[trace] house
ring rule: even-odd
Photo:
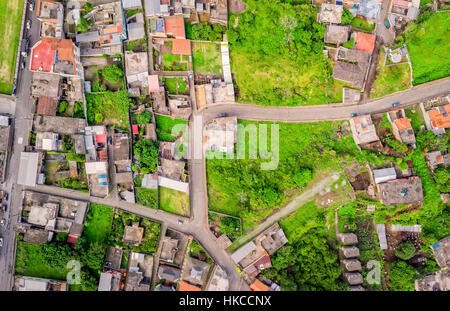
[[[363,88],[365,83],[370,61],[370,55],[367,51],[351,50],[341,47],[340,46],[336,55],[336,61],[333,68],[332,78],[343,81],[352,84],[352,87],[359,88]]]
[[[41,72],[32,72],[31,87],[31,96],[38,98],[44,96],[57,100],[58,100],[61,94],[61,81],[62,77],[59,75],[52,74]]]
[[[171,267],[173,266],[164,265],[160,265],[158,269],[158,276],[160,280],[164,279],[164,280],[172,282],[176,282],[178,281],[180,277],[181,271],[179,268]]]
[[[33,126],[35,132],[51,132],[60,134],[64,134],[73,135],[82,133],[84,130],[85,121],[84,119],[65,117],[52,116],[42,115],[34,115]]]
[[[229,288],[229,281],[228,277],[226,273],[220,266],[216,265],[213,271],[211,280],[207,286],[207,291],[227,291]]]
[[[141,253],[131,252],[129,260],[127,275],[125,286],[125,291],[149,291],[153,272],[154,260],[153,256],[148,255]]]
[[[36,146],[35,146],[37,150],[55,151],[59,150],[57,144],[59,136],[57,133],[47,132],[37,132],[36,135]]]
[[[338,45],[348,41],[349,31],[349,26],[343,26],[330,24],[326,26],[326,28],[324,38],[324,42],[326,43],[330,43]]]
[[[123,9],[127,10],[140,9],[142,8],[142,1],[140,0],[122,0],[122,5]]]
[[[60,39],[44,37],[32,47],[31,52],[30,71],[46,72],[51,73],[57,73],[64,76],[77,76],[84,77],[83,69],[80,58],[80,49],[69,39]]]
[[[371,34],[367,34],[362,32],[356,32],[356,36],[355,41],[356,45],[356,49],[361,51],[365,51],[369,53],[372,53],[374,49],[375,45],[376,36]]]
[[[344,245],[348,245],[357,244],[358,242],[358,238],[356,234],[352,233],[338,233],[337,236],[339,243],[343,244]]]
[[[138,40],[144,38],[145,34],[145,30],[144,17],[142,13],[137,13],[127,19],[127,23],[128,39],[130,41]]]
[[[140,52],[136,53],[128,51],[125,54],[125,73],[127,84],[129,88],[139,88],[142,95],[146,93],[146,87],[148,87],[148,56],[147,52]]]
[[[144,4],[145,12],[146,17],[156,17],[169,16],[169,9],[170,1],[166,0],[144,0]]]
[[[356,285],[354,286],[350,286],[348,287],[348,291],[365,291],[364,287],[363,287],[360,285]]]
[[[359,249],[355,246],[341,246],[339,250],[339,254],[344,258],[354,258],[359,257]]]
[[[450,104],[447,104],[447,105],[436,107],[426,112],[429,120],[429,124],[427,127],[431,130],[437,135],[440,135],[445,134],[445,130],[450,127]]]
[[[19,167],[17,182],[17,184],[25,186],[33,187],[36,185],[38,169],[40,163],[42,159],[42,155],[37,152],[21,152]]]
[[[100,276],[99,284],[98,287],[98,291],[119,291],[120,289],[120,284],[122,276],[122,273],[121,273],[117,271],[111,271],[102,272]]]
[[[65,281],[48,279],[32,277],[16,275],[14,277],[14,285],[13,290],[16,291],[68,291],[68,283]]]
[[[371,21],[375,21],[380,11],[381,7],[381,2],[380,2],[376,0],[361,0],[358,6],[357,13],[358,16],[364,17],[369,20]]]
[[[171,263],[173,262],[176,252],[177,254],[179,240],[177,239],[172,238],[168,236],[164,236],[161,243],[162,243],[160,258],[162,260]]]
[[[442,154],[442,152],[438,150],[438,151],[429,152],[425,154],[426,159],[428,164],[432,170],[434,170],[440,166],[438,165],[442,165],[446,168],[450,166],[450,154],[446,153],[447,154]]]
[[[250,286],[251,291],[270,291],[270,288],[266,285],[257,279],[255,279],[255,280]]]
[[[184,265],[181,279],[190,283],[191,284],[197,285],[201,287],[206,284],[208,276],[210,269],[210,264],[191,257],[187,257],[182,265]]]
[[[94,161],[92,162],[86,162],[85,165],[86,173],[88,177],[91,195],[99,197],[105,197],[109,194],[108,183],[108,179],[107,162],[101,161]]]
[[[377,141],[380,141],[376,133],[375,125],[373,123],[370,115],[363,115],[350,119],[350,124],[354,140],[357,145],[361,145]]]
[[[363,283],[363,278],[361,274],[357,272],[351,272],[347,273],[343,273],[344,279],[346,281],[351,285],[359,285]]]
[[[435,256],[437,264],[443,269],[448,269],[448,268],[450,264],[450,236],[448,236],[439,241],[431,246],[433,252]]]
[[[49,97],[45,96],[41,96],[38,100],[37,110],[36,113],[39,114],[52,116],[56,116],[57,106],[58,108],[58,102],[56,99]]]
[[[415,280],[415,291],[450,291],[450,270],[449,269],[438,271],[434,273],[426,275],[423,279],[419,279]]]
[[[269,255],[273,255],[274,253],[288,242],[283,230],[280,227],[278,223],[274,223],[274,224],[264,231],[258,236],[254,239],[260,242],[262,246]]]
[[[160,90],[159,80],[158,75],[149,75],[148,78],[148,82],[149,92],[159,92]]]
[[[161,37],[166,37],[165,26],[165,22],[163,18],[152,18],[150,19],[149,20],[149,31],[152,36]]]
[[[234,146],[237,142],[237,117],[223,117],[214,119],[205,125],[204,130],[204,148],[208,151],[213,151],[224,152],[234,154]]]
[[[40,22],[40,37],[50,37],[60,39],[64,37],[63,27],[64,15],[64,7],[62,3],[54,1],[48,0],[38,0],[36,7],[36,16]]]
[[[133,223],[133,225],[131,226],[125,226],[123,238],[123,242],[129,245],[133,245],[137,246],[141,243],[144,232],[144,228],[143,227],[139,227],[138,223]]]
[[[167,286],[162,284],[158,284],[155,288],[154,291],[175,291],[175,288],[172,286]]]
[[[189,283],[182,281],[181,283],[180,281],[179,291],[201,291],[201,288],[195,285],[193,285]]]
[[[349,88],[344,87],[343,90],[343,103],[355,103],[359,102],[360,98],[360,94],[361,94],[360,90],[357,90]]]
[[[319,23],[336,24],[340,24],[343,11],[343,6],[341,5],[332,4],[328,3],[324,3],[321,5],[321,9],[319,15]]]
[[[121,248],[117,247],[113,247],[109,246],[108,249],[106,258],[105,267],[106,267],[113,270],[120,270],[122,259],[123,254],[123,250]]]
[[[191,55],[191,47],[190,40],[186,39],[173,39],[172,42],[172,54],[181,55]]]
[[[416,176],[412,177],[392,180],[384,183],[377,184],[377,186],[379,197],[381,203],[386,205],[399,204],[404,204],[418,202],[423,202],[423,193],[422,184],[420,178]]]
[[[389,168],[379,169],[374,170],[374,180],[376,184],[387,182],[393,180],[395,180],[397,177],[395,169],[392,167]]]
[[[179,15],[173,15],[175,16],[165,17],[164,19],[165,31],[166,35],[179,39],[186,39],[185,30],[184,20],[183,16]]]
[[[415,147],[415,142],[416,142],[415,138],[414,131],[411,124],[411,119],[407,118],[404,109],[397,109],[399,110],[394,110],[387,113],[387,117],[392,126],[393,134],[396,139],[406,144],[413,145],[411,146]]]

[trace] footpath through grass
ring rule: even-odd
[[[0,93],[8,94],[12,94],[12,87],[14,76],[19,39],[23,6],[24,0],[2,0],[0,3],[0,36],[3,46],[0,50]]]
[[[410,56],[413,68],[413,84],[415,85],[446,77],[450,75],[450,42],[449,38],[450,12],[445,12],[441,13],[436,13],[422,23],[414,26],[412,30],[405,34],[406,42]]]

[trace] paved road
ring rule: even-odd
[[[31,73],[28,69],[20,70],[18,77],[18,84],[16,92],[15,113],[15,119],[12,123],[14,127],[13,142],[12,151],[5,183],[1,187],[9,193],[10,198],[8,210],[3,217],[7,219],[7,226],[2,229],[2,236],[4,240],[4,244],[0,251],[0,291],[11,290],[12,284],[12,279],[15,256],[15,236],[13,228],[18,219],[18,207],[22,201],[22,187],[16,184],[17,179],[17,175],[20,159],[20,154],[27,142],[32,120],[34,106],[30,98]],[[30,12],[27,7],[27,17],[32,20],[32,27],[29,31],[25,30],[24,38],[30,37],[30,47],[34,45],[39,39],[39,21],[36,19],[35,12]],[[28,67],[29,56],[26,61]],[[28,5],[26,1],[23,5]],[[23,61],[22,56],[19,61]]]

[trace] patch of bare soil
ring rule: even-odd
[[[228,7],[230,11],[234,14],[238,14],[244,12],[247,8],[247,4],[244,2],[240,0],[228,0]]]

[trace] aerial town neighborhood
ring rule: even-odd
[[[450,5],[446,0],[79,0],[8,0],[0,9],[0,27],[5,43],[0,52],[0,291],[419,291],[450,291],[450,62],[448,34]],[[381,270],[375,281],[367,276],[376,263]],[[73,265],[80,266],[79,275],[72,278]],[[271,159],[277,167],[264,168]]]

